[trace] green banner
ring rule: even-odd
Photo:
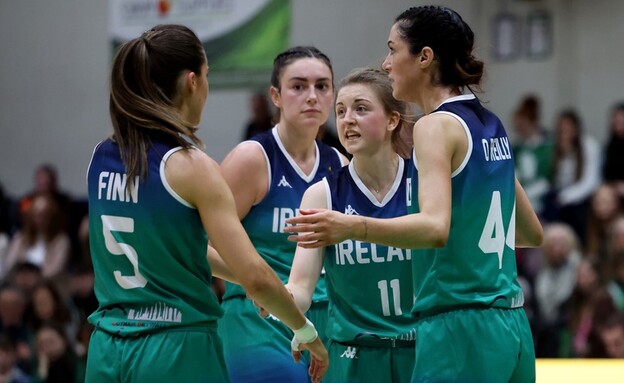
[[[158,24],[169,23],[185,25],[195,31],[205,48],[210,68],[209,80],[211,88],[229,88],[234,87],[253,88],[266,85],[269,81],[274,57],[289,46],[291,11],[291,0],[110,0],[110,31],[112,44],[114,50],[122,43],[138,36],[144,31]]]

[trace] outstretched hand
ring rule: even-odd
[[[329,359],[328,352],[318,336],[311,343],[299,343],[296,350],[293,344],[292,354],[295,361],[298,362],[301,360],[301,351],[306,350],[310,351],[311,359],[308,372],[313,383],[317,383],[321,381],[329,366]]]
[[[284,228],[284,232],[291,233],[296,233],[288,237],[289,241],[297,242],[299,246],[306,248],[317,248],[332,245],[353,237],[353,233],[354,227],[360,224],[361,217],[348,215],[336,211],[324,209],[301,209],[298,216],[285,220],[289,224]]]

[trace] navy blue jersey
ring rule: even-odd
[[[347,240],[333,246],[326,247],[324,264],[329,302],[329,312],[327,336],[331,339],[341,342],[357,342],[358,337],[367,336],[411,340],[412,336],[413,321],[411,311],[413,300],[410,250],[391,247],[372,243],[351,240]],[[399,164],[394,183],[382,201],[378,201],[357,175],[353,162],[339,171],[335,176],[328,176],[324,181],[327,191],[329,208],[351,215],[359,215],[378,218],[391,218],[407,214],[406,202],[408,194],[406,186],[407,160],[399,159]]]
[[[317,140],[316,145],[316,163],[311,173],[307,175],[302,171],[283,146],[276,126],[270,131],[257,135],[251,139],[262,148],[268,165],[269,183],[269,189],[262,201],[252,207],[242,223],[254,246],[258,252],[272,268],[285,284],[288,279],[296,247],[296,243],[287,240],[288,234],[283,231],[286,219],[296,216],[304,193],[309,186],[319,181],[324,177],[337,171],[343,166],[342,159],[337,150]],[[245,295],[244,290],[239,285],[227,283],[224,298]],[[313,298],[314,301],[326,300],[325,282],[321,277]]]
[[[524,301],[522,291],[517,281],[515,250],[515,177],[513,153],[504,127],[498,117],[483,107],[473,94],[449,98],[433,112],[451,115],[461,123],[468,137],[468,150],[464,162],[452,173],[452,203],[450,231],[447,243],[443,248],[413,250],[414,312],[425,312],[432,309],[436,310],[476,304],[505,308],[521,307]],[[410,166],[409,177],[413,189],[408,208],[409,212],[418,212],[418,165],[414,156]]]

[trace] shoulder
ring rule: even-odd
[[[221,164],[221,168],[227,171],[228,168],[259,169],[257,168],[265,166],[266,161],[268,161],[265,149],[260,142],[253,140],[248,140],[240,143],[226,155]]]
[[[303,208],[328,208],[327,197],[327,181],[325,178],[322,180],[317,182],[309,187],[305,192],[302,199],[301,206]]]

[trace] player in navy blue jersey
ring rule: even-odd
[[[110,91],[110,112],[114,134],[96,146],[88,169],[89,229],[90,245],[95,275],[95,292],[100,306],[88,319],[95,327],[89,346],[86,382],[229,382],[221,340],[217,333],[217,321],[223,314],[211,287],[212,274],[241,283],[247,293],[295,331],[295,341],[314,355],[310,373],[314,381],[320,380],[327,367],[327,353],[314,328],[297,307],[280,280],[254,249],[238,218],[233,197],[216,163],[197,147],[201,142],[195,134],[208,93],[208,63],[203,46],[195,34],[187,27],[176,25],[159,25],[122,45],[113,60]],[[209,265],[207,258],[208,236],[223,258],[211,249]]]
[[[330,61],[327,56],[314,47],[294,47],[281,53],[275,58],[270,90],[272,102],[279,109],[280,119],[273,129],[241,143],[228,154],[221,164],[221,169],[234,195],[239,218],[258,252],[275,271],[283,282],[287,281],[296,245],[288,240],[283,230],[287,219],[296,215],[304,192],[311,185],[341,168],[348,161],[336,150],[315,139],[319,129],[327,120],[334,98],[333,73]],[[223,339],[226,359],[232,382],[307,382],[306,365],[292,363],[290,355],[292,333],[282,322],[272,315],[262,318],[242,287],[227,282],[222,304],[225,312],[219,328]],[[315,292],[313,307],[307,314],[322,335],[327,314],[327,300],[324,281],[320,281]]]
[[[329,314],[327,331],[331,367],[323,381],[329,383],[354,382],[409,382],[414,361],[414,324],[410,313],[413,302],[410,250],[367,242],[348,239],[336,245],[313,249],[298,247],[287,286],[302,309],[306,310],[310,305],[315,287],[324,267],[329,301]],[[342,80],[338,90],[335,108],[338,132],[341,143],[353,157],[349,165],[312,186],[304,193],[301,208],[327,208],[349,215],[360,215],[383,218],[407,215],[407,160],[401,158],[397,152],[405,153],[406,144],[402,142],[401,131],[410,125],[406,119],[408,105],[393,98],[391,82],[385,72],[373,69],[356,69]]]
[[[398,99],[415,103],[425,115],[414,124],[413,135],[414,147],[407,180],[411,193],[407,201],[408,215],[389,219],[341,215],[333,211],[301,210],[303,215],[289,221],[298,225],[294,230],[302,233],[294,238],[304,247],[326,246],[348,238],[412,249],[413,303],[412,314],[415,318],[416,344],[412,382],[535,382],[535,356],[530,328],[523,307],[523,293],[516,279],[515,248],[519,246],[539,246],[543,235],[541,225],[514,173],[513,155],[505,129],[499,119],[484,107],[472,93],[464,94],[464,90],[480,85],[484,64],[473,56],[474,34],[458,13],[448,8],[437,6],[421,6],[408,9],[397,17],[388,37],[389,53],[383,64],[393,83],[393,95]]]

